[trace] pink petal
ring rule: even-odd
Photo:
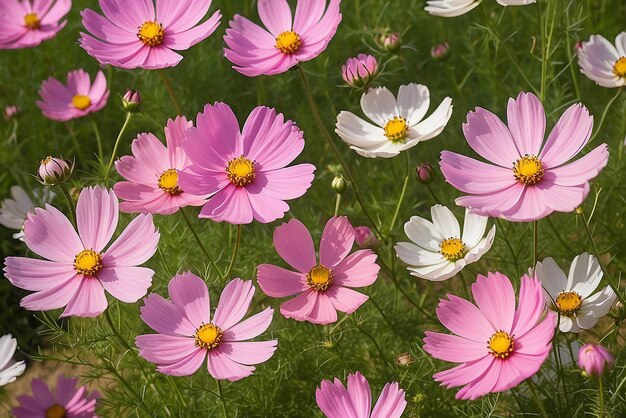
[[[516,160],[520,158],[520,154],[512,137],[508,129],[496,115],[483,108],[479,108],[467,114],[467,122],[463,124],[463,131],[469,145],[473,149],[484,158],[502,167],[507,168],[512,167]]]
[[[175,33],[166,33],[164,39],[163,46],[176,50],[185,50],[209,37],[216,29],[220,23],[220,19],[222,16],[220,12],[216,11],[208,20],[197,26],[187,30]]]
[[[270,306],[261,312],[252,316],[228,329],[223,335],[223,340],[230,342],[241,341],[257,337],[257,336],[266,331],[272,321],[274,310]]]
[[[314,178],[315,165],[307,164],[300,164],[267,172],[262,172],[258,173],[253,184],[261,185],[263,193],[275,199],[284,200],[289,200],[298,198],[305,194],[310,187]]]
[[[276,250],[283,260],[299,272],[308,273],[317,263],[313,241],[309,232],[301,221],[292,218],[289,222],[283,224],[275,229],[273,239]]]
[[[426,331],[424,341],[423,349],[433,357],[441,360],[458,363],[464,363],[478,360],[486,355],[490,355],[488,349],[488,341],[479,342],[462,337],[430,331]]]
[[[489,366],[481,376],[473,380],[466,386],[460,389],[454,398],[458,399],[469,400],[474,400],[492,391],[498,380],[502,366],[503,361],[498,359],[494,359],[493,363]]]
[[[182,144],[186,137],[186,133],[189,128],[193,126],[193,121],[189,121],[183,116],[177,116],[174,120],[168,119],[166,126],[164,130],[166,141],[166,146],[169,159],[169,167],[181,170],[187,167],[191,164],[191,161],[182,148]]]
[[[118,201],[114,192],[100,187],[100,186],[84,188],[78,199],[76,210],[78,232],[85,249],[91,249],[96,252],[100,253],[110,240],[118,224]]]
[[[166,29],[175,33],[185,31],[194,26],[206,15],[213,0],[185,0],[187,1],[157,0],[157,20],[162,23]]]
[[[327,418],[361,418],[356,415],[350,396],[339,380],[336,377],[334,383],[324,380],[321,383],[321,387],[316,390],[316,401],[319,407]]]
[[[603,168],[607,165],[609,156],[608,147],[606,144],[602,144],[590,152],[577,160],[561,166],[550,169],[545,173],[544,178],[560,186],[576,186],[587,182],[597,176]]]
[[[226,188],[232,184],[228,178],[225,169],[219,171],[205,170],[196,165],[187,168],[183,171],[178,171],[179,179],[179,187],[186,192],[189,193],[200,196],[211,196]]]
[[[518,305],[514,317],[514,321],[512,327],[512,333],[518,337],[522,336],[527,332],[534,327],[545,309],[545,304],[541,282],[537,279],[530,278],[528,275],[524,275],[521,279]]]
[[[518,182],[514,182],[510,187],[499,191],[478,195],[461,196],[454,201],[457,205],[469,208],[472,213],[484,216],[498,217],[507,212],[519,210],[518,208],[523,199],[526,188],[524,185]]]
[[[545,132],[546,119],[543,106],[539,100],[534,94],[521,92],[516,99],[510,98],[508,102],[507,111],[507,120],[510,132],[517,147],[521,155],[529,154],[537,156],[542,145]]]
[[[306,284],[306,279],[304,274],[290,271],[274,265],[266,264],[262,264],[257,267],[257,280],[260,287],[266,295],[277,298],[291,296],[304,291],[309,287]]]
[[[487,277],[478,274],[476,281],[471,287],[472,293],[479,308],[487,319],[496,330],[501,330],[511,333],[515,310],[515,293],[512,285],[509,279],[500,273],[488,273]]]
[[[272,357],[277,347],[277,340],[272,340],[270,341],[236,342],[224,342],[220,344],[219,350],[230,359],[238,364],[251,365],[262,363]]]
[[[147,4],[149,0],[141,0],[128,3],[124,0],[100,0],[99,3],[104,15],[114,24],[123,29],[136,33],[139,27],[146,21],[154,20],[155,16],[154,11],[150,12]]]
[[[177,167],[172,167],[169,163],[169,158],[168,151],[161,141],[156,136],[151,133],[143,133],[138,135],[136,139],[132,143],[131,148],[133,154],[141,164],[145,165],[146,168],[152,171],[155,177],[151,184],[155,184],[158,180],[158,178],[165,170]]]
[[[516,183],[513,173],[512,164],[510,169],[482,162],[453,152],[443,151],[441,154],[441,160],[440,164],[441,170],[447,182],[460,191],[471,194],[483,194],[497,192],[510,187]]]
[[[4,271],[7,278],[14,286],[31,291],[40,291],[58,287],[76,276],[76,272],[72,264],[55,262],[44,260],[21,257],[7,257],[5,260],[5,266]]]
[[[89,96],[93,103],[97,103],[101,101],[107,92],[107,84],[106,79],[102,71],[98,71],[89,92]]]
[[[222,292],[216,309],[212,321],[216,325],[225,331],[231,328],[242,320],[249,308],[255,291],[252,281],[246,281],[236,278],[229,282]]]
[[[378,400],[372,412],[371,418],[400,418],[407,405],[405,391],[399,388],[399,384],[396,382],[391,383],[387,383],[384,387]]]
[[[310,1],[298,2],[296,6],[293,28],[294,31],[299,34],[307,32],[309,28],[318,23],[324,12],[326,0],[312,0]]]
[[[104,290],[100,281],[94,278],[84,277],[80,281],[80,285],[72,297],[67,303],[67,305],[61,317],[75,316],[84,317],[95,317],[100,315],[106,309],[108,305]]]
[[[212,350],[208,352],[207,363],[209,374],[216,379],[222,380],[237,381],[253,374],[255,367],[240,364],[232,360],[218,349],[219,350]]]
[[[137,28],[134,33],[115,25],[103,16],[89,9],[86,9],[81,12],[83,26],[92,34],[103,41],[114,44],[134,42],[137,38]]]
[[[34,293],[23,298],[19,305],[28,310],[35,311],[44,311],[62,308],[67,305],[70,300],[78,290],[82,281],[82,276],[78,275],[68,281],[55,287]]]
[[[350,289],[336,285],[334,285],[325,291],[325,295],[329,298],[334,308],[335,309],[345,313],[350,314],[357,310],[360,306],[368,300],[368,296]]]
[[[127,303],[134,303],[146,295],[148,289],[151,285],[154,274],[153,270],[142,267],[115,267],[111,268],[104,268],[97,273],[97,278],[107,292],[120,301]]]
[[[189,376],[195,373],[202,365],[207,356],[205,351],[196,348],[197,351],[187,357],[182,358],[180,361],[166,365],[161,365],[156,369],[162,373],[173,376]]]
[[[318,292],[312,289],[309,289],[287,301],[281,304],[280,309],[281,314],[285,317],[294,319],[298,321],[306,321],[310,320],[310,313],[315,305]]]
[[[332,270],[334,283],[339,286],[356,287],[364,287],[373,284],[377,279],[380,268],[376,263],[377,256],[372,250],[366,249],[357,251],[347,257]]]
[[[232,224],[247,224],[252,222],[253,218],[253,210],[245,187],[240,187],[230,184],[212,196],[202,208],[199,217],[212,219],[216,222],[221,222],[225,221]]]
[[[189,337],[195,335],[198,326],[191,323],[187,318],[182,310],[158,294],[152,293],[144,299],[144,306],[141,307],[140,312],[141,319],[152,329],[161,334]]]
[[[283,32],[292,30],[292,16],[290,7],[286,0],[258,0],[258,8],[259,16],[264,25],[268,28],[271,33],[276,37]]]
[[[171,364],[187,358],[195,354],[199,351],[205,351],[196,347],[193,337],[186,337],[155,334],[146,334],[137,336],[135,341],[140,351],[140,355],[149,361],[158,364]]]
[[[73,94],[88,95],[91,87],[91,83],[89,74],[82,69],[78,70],[70,71],[67,76],[67,87]]]
[[[352,248],[355,237],[354,229],[345,216],[331,218],[326,224],[322,236],[320,244],[320,263],[332,269],[346,257]]]
[[[151,215],[140,214],[130,223],[108,249],[103,256],[103,263],[107,266],[135,266],[144,263],[153,256],[156,251],[160,236],[156,230]]]
[[[177,275],[169,282],[168,291],[171,299],[175,306],[184,313],[189,320],[196,328],[206,323],[210,322],[210,302],[208,288],[204,281],[199,277],[189,272]]]
[[[254,219],[262,223],[269,223],[283,217],[285,213],[289,210],[289,205],[281,199],[277,199],[266,193],[259,181],[255,180],[253,183],[249,184],[246,188],[247,195],[252,209]]]
[[[516,336],[515,343],[514,352],[519,354],[538,355],[542,355],[550,350],[551,346],[551,342],[554,335],[556,322],[556,314],[553,312],[549,312],[544,320],[538,324],[533,323],[533,328],[524,334],[522,335]]]
[[[73,262],[74,256],[84,249],[83,245],[69,220],[57,209],[50,205],[46,204],[45,209],[37,208],[34,210],[35,214],[29,213],[24,225],[24,240],[29,249],[38,255],[53,261],[64,263]]]
[[[446,328],[458,335],[465,338],[482,343],[486,343],[496,330],[495,330],[482,311],[477,307],[468,301],[453,295],[448,295],[449,300],[441,299],[436,312],[439,319]]]
[[[311,310],[306,319],[308,321],[315,324],[319,324],[323,325],[336,322],[337,320],[337,311],[332,302],[330,297],[324,291],[315,291],[317,294],[315,300],[315,302],[311,308]]]
[[[593,118],[589,113],[586,107],[579,103],[571,106],[566,110],[550,133],[546,142],[541,152],[540,159],[545,169],[559,166],[568,161],[580,152],[588,142],[590,138],[593,126]]]
[[[350,400],[357,415],[355,416],[369,418],[371,409],[371,390],[368,382],[363,375],[358,372],[354,374],[349,374],[347,380],[347,389]]]

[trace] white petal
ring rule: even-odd
[[[398,111],[395,98],[391,92],[385,87],[378,87],[362,95],[361,100],[361,107],[366,116],[379,125],[379,126],[384,127],[389,120],[398,115]]]
[[[405,264],[416,267],[437,265],[446,260],[441,254],[429,251],[411,243],[401,242],[395,245],[396,254]]]
[[[2,370],[9,362],[12,358],[16,350],[17,346],[17,339],[13,338],[11,334],[6,334],[0,338],[0,370]]]
[[[410,83],[410,84],[400,86],[398,94],[397,103],[399,114],[406,119],[408,125],[413,126],[420,122],[425,115],[430,105],[430,94],[427,86],[420,84]]]
[[[616,48],[620,57],[626,57],[626,32],[622,32],[616,36],[615,43]]]
[[[589,313],[598,319],[607,315],[616,299],[616,294],[610,286],[607,287],[588,298],[583,300],[579,313],[583,314]]]
[[[368,122],[362,119],[350,112],[342,111],[337,117],[336,129],[335,131],[343,140],[349,144],[361,147],[369,147],[382,144],[388,142],[383,129]]]
[[[441,133],[447,124],[452,114],[453,107],[452,104],[452,100],[450,97],[446,97],[432,114],[427,118],[409,129],[409,136],[416,135],[422,142],[433,138]]]
[[[428,0],[425,9],[429,14],[445,17],[455,17],[467,13],[480,4],[480,0]]]
[[[470,212],[469,209],[465,209],[465,215],[462,236],[462,240],[468,248],[472,248],[483,238],[487,225],[488,217],[478,215]]]
[[[613,73],[613,67],[620,56],[617,49],[610,42],[600,35],[592,35],[588,41],[584,43],[578,52],[579,64],[581,68],[581,72],[601,86],[610,88],[617,87],[626,84],[626,80],[618,77]]]
[[[503,6],[515,6],[528,5],[536,2],[536,0],[497,0],[497,4],[498,3]]]
[[[581,331],[580,327],[570,318],[565,316],[561,316],[559,328],[561,332],[572,332],[577,333]]]
[[[594,328],[593,327],[597,324],[598,320],[593,314],[587,312],[583,313],[584,312],[578,312],[572,319],[575,325],[580,330],[571,332],[578,332],[581,330]]]
[[[567,285],[567,279],[564,273],[552,258],[548,257],[541,262],[538,262],[535,269],[535,273],[537,277],[542,283],[543,287],[548,293],[552,299],[556,299],[557,295],[562,292],[568,290]]]
[[[25,361],[15,362],[11,361],[12,364],[4,370],[0,371],[0,386],[3,386],[7,384],[15,381],[17,377],[21,375],[24,371],[26,367]]]
[[[601,268],[598,262],[594,257],[587,253],[583,253],[575,257],[572,261],[569,272],[566,288],[579,294],[583,299],[593,293],[599,284],[603,275]]]
[[[478,261],[492,246],[494,241],[496,229],[496,227],[494,224],[491,229],[485,238],[481,239],[477,245],[468,252],[464,258],[467,264],[469,264]]]
[[[447,262],[440,267],[436,269],[429,272],[425,272],[424,269],[409,268],[411,275],[432,281],[441,281],[446,280],[452,277],[458,273],[465,265],[461,259],[456,263]]]
[[[438,252],[440,248],[440,245],[444,238],[439,231],[439,229],[431,222],[419,216],[412,216],[409,221],[405,223],[404,230],[409,239],[419,246],[433,252]]]
[[[431,207],[431,214],[434,224],[439,230],[441,235],[444,239],[455,238],[461,238],[459,223],[448,207],[438,204]]]

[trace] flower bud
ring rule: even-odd
[[[431,50],[431,54],[432,58],[438,61],[444,61],[450,56],[449,44],[446,42],[443,43],[438,45],[433,46]]]
[[[373,233],[369,227],[365,226],[359,226],[354,228],[355,232],[355,240],[358,246],[362,248],[372,248],[378,246],[378,240],[374,233]]]
[[[396,362],[398,365],[407,367],[414,363],[415,361],[413,357],[410,353],[406,352],[402,352],[404,353],[399,354],[396,360]]]
[[[416,167],[416,177],[419,182],[427,185],[432,183],[436,177],[436,172],[434,168],[430,164],[426,163],[423,163]]]
[[[390,34],[383,34],[381,37],[381,42],[385,50],[389,52],[394,52],[398,51],[401,46],[401,38],[399,32],[395,32]]]
[[[357,57],[349,58],[344,66],[342,66],[342,76],[344,81],[351,86],[361,88],[367,86],[372,79],[376,76],[378,67],[376,59],[372,55],[360,54]]]
[[[73,162],[60,158],[47,156],[45,159],[41,160],[37,176],[38,181],[44,185],[53,186],[61,183],[69,179],[73,170]]]
[[[122,107],[126,112],[135,113],[139,112],[141,109],[142,99],[140,93],[136,90],[127,90],[122,99]]]
[[[18,106],[12,105],[7,105],[4,110],[4,118],[7,122],[15,118],[21,111],[21,110]]]
[[[334,191],[338,194],[343,194],[345,191],[347,187],[346,181],[345,180],[341,174],[337,174],[332,181],[331,186]]]
[[[578,367],[583,370],[583,376],[590,376],[599,377],[610,371],[613,367],[615,363],[615,358],[612,353],[601,346],[596,344],[586,344],[580,348],[578,356]]]

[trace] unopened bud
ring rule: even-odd
[[[65,182],[71,175],[73,168],[73,162],[60,158],[49,156],[42,160],[41,160],[37,175],[38,181],[44,185],[51,186]]]
[[[413,357],[410,353],[406,352],[399,354],[396,360],[396,362],[398,365],[407,367],[414,363],[415,361]]]
[[[419,182],[427,185],[432,183],[436,177],[436,172],[434,168],[430,164],[426,163],[423,163],[416,167],[416,177]]]
[[[359,226],[354,228],[355,232],[355,240],[358,246],[362,248],[373,248],[377,246],[379,242],[377,238],[370,228],[366,226]]]
[[[347,186],[346,182],[344,178],[341,174],[337,175],[336,175],[331,184],[332,189],[338,194],[342,194],[346,191]]]
[[[435,46],[431,49],[431,54],[432,58],[438,61],[444,61],[448,58],[450,54],[450,51],[449,44],[446,42],[443,43]]]
[[[583,375],[588,376],[599,377],[610,371],[613,367],[615,363],[615,358],[613,354],[600,345],[594,344],[587,344],[580,348],[578,356],[578,367],[583,370]]]
[[[136,90],[127,90],[122,99],[122,107],[126,112],[135,113],[139,112],[141,109],[142,99],[140,93]]]
[[[351,86],[361,88],[367,86],[372,79],[376,76],[378,69],[378,64],[376,58],[371,55],[360,54],[356,57],[349,58],[346,63],[342,67],[342,76],[344,81]]]
[[[395,52],[399,50],[401,46],[401,38],[399,32],[395,32],[390,34],[385,34],[381,36],[381,42],[385,50],[389,52]]]
[[[4,118],[7,122],[15,118],[21,111],[21,110],[18,106],[12,105],[7,105],[4,110]]]

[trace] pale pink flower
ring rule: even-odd
[[[65,307],[62,317],[71,316],[94,317],[100,315],[108,306],[105,290],[114,297],[125,303],[134,303],[145,295],[152,282],[153,270],[137,266],[149,260],[155,252],[159,239],[151,215],[140,215],[133,220],[110,246],[104,251],[115,231],[118,223],[118,201],[114,192],[97,186],[83,189],[78,199],[76,210],[78,234],[70,222],[58,209],[50,205],[35,209],[34,213],[29,213],[24,226],[24,240],[30,251],[44,258],[6,257],[4,272],[9,281],[17,287],[34,292],[22,299],[20,306],[32,311],[46,311]]]
[[[337,321],[337,310],[349,314],[357,310],[369,297],[350,288],[370,286],[376,281],[380,268],[376,263],[377,255],[370,249],[359,250],[349,255],[355,240],[355,232],[347,217],[332,217],[325,226],[319,248],[319,263],[317,259],[312,237],[304,225],[295,218],[275,229],[273,240],[276,251],[296,272],[273,265],[265,264],[258,266],[257,280],[264,293],[270,297],[279,298],[298,295],[282,304],[280,310],[283,316],[300,321],[306,321],[316,324],[327,324]]]
[[[58,418],[97,418],[96,411],[96,402],[100,395],[97,391],[89,392],[87,386],[82,386],[77,388],[78,378],[66,378],[60,375],[57,378],[56,389],[53,391],[43,380],[33,379],[31,383],[32,392],[32,396],[23,395],[16,398],[20,405],[11,411],[16,418],[31,418],[35,417]]]
[[[374,56],[365,54],[359,54],[355,57],[350,57],[342,67],[342,79],[349,85],[355,87],[364,87],[376,76],[378,69],[378,64],[376,59]]]
[[[379,398],[376,402],[373,411],[371,408],[372,396],[370,387],[368,382],[360,372],[348,375],[346,388],[337,377],[334,382],[323,380],[320,386],[316,391],[316,400],[319,407],[327,418],[400,418],[406,407],[405,392],[399,388],[399,384],[395,382],[385,384]]]
[[[0,49],[16,49],[34,47],[45,41],[54,37],[65,25],[68,21],[58,22],[71,10],[72,0],[0,0]]]
[[[355,232],[355,240],[358,246],[362,248],[373,248],[377,246],[379,242],[377,237],[369,227],[365,226],[359,226],[354,228]]]
[[[253,374],[256,364],[262,363],[271,358],[277,347],[277,340],[261,341],[244,341],[257,337],[268,329],[273,317],[273,309],[270,307],[242,321],[250,306],[255,289],[251,281],[246,281],[236,278],[229,282],[222,292],[215,313],[211,315],[209,292],[204,281],[190,272],[175,276],[169,283],[168,289],[170,300],[165,299],[159,295],[152,294],[147,297],[141,311],[141,317],[145,323],[159,334],[140,335],[136,339],[136,344],[140,350],[140,355],[148,361],[157,364],[157,370],[162,373],[175,376],[185,376],[194,374],[203,364],[206,359],[209,374],[216,379],[226,379],[232,381],[237,381]]]
[[[63,85],[52,76],[43,82],[39,91],[42,100],[37,101],[37,105],[46,117],[52,120],[59,121],[65,121],[85,116],[90,113],[99,111],[106,105],[109,95],[109,91],[107,88],[107,83],[103,71],[98,71],[97,75],[92,85],[89,74],[82,69],[69,72],[67,76],[67,85]]]
[[[120,175],[129,181],[116,182],[114,189],[118,197],[124,200],[120,205],[120,210],[124,212],[134,212],[166,215],[176,212],[179,208],[190,205],[195,206],[203,205],[205,197],[187,193],[178,186],[178,171],[187,167],[192,163],[182,148],[182,142],[188,129],[193,123],[180,116],[173,120],[169,119],[165,128],[166,146],[155,136],[151,133],[142,133],[133,141],[131,148],[134,156],[124,156],[115,163],[116,168]]]
[[[463,386],[456,395],[457,399],[476,399],[488,393],[502,392],[514,387],[537,372],[549,354],[557,315],[551,311],[542,319],[545,308],[541,282],[526,276],[522,277],[517,308],[513,286],[507,276],[497,273],[489,273],[487,277],[480,275],[471,288],[477,306],[466,300],[450,294],[447,299],[441,299],[437,311],[437,315],[442,324],[456,335],[426,331],[423,349],[437,359],[461,364],[453,368],[437,373],[433,376],[436,381],[447,387]]]
[[[224,221],[234,224],[248,224],[254,219],[262,223],[268,223],[282,217],[290,208],[285,201],[300,197],[307,191],[313,180],[315,167],[310,164],[300,164],[287,167],[304,149],[303,133],[292,121],[286,120],[273,109],[261,106],[255,108],[247,119],[241,132],[236,118],[231,108],[222,102],[214,105],[206,105],[203,112],[197,115],[196,126],[187,130],[183,148],[193,163],[179,174],[179,186],[189,193],[212,196],[200,211],[199,217],[211,219],[218,222]]]
[[[612,369],[615,364],[615,359],[614,355],[599,344],[586,344],[580,348],[578,355],[578,367],[588,376],[601,377]]]
[[[237,14],[230,23],[223,40],[228,45],[224,49],[225,56],[234,64],[233,68],[246,76],[271,75],[282,73],[300,63],[313,59],[323,52],[334,35],[342,18],[339,6],[341,0],[331,0],[326,9],[326,0],[298,0],[294,18],[287,0],[258,0],[258,14],[266,29]]]
[[[600,145],[578,160],[570,162],[589,142],[593,125],[593,118],[582,104],[575,104],[569,107],[561,117],[544,143],[546,120],[544,109],[538,98],[531,93],[520,93],[517,99],[509,99],[507,111],[508,127],[494,114],[482,108],[478,108],[468,114],[463,130],[469,146],[489,163],[484,162],[449,151],[442,151],[440,165],[447,182],[468,195],[455,199],[458,205],[470,208],[471,212],[485,216],[499,217],[512,221],[525,222],[538,220],[554,212],[571,212],[580,205],[589,193],[589,181],[598,175],[608,162],[608,148],[606,144]]]
[[[86,8],[81,13],[83,26],[92,34],[81,32],[80,44],[83,49],[102,64],[107,64],[127,69],[139,68],[148,69],[159,69],[176,65],[184,58],[174,51],[186,50],[211,35],[219,25],[221,16],[219,10],[199,26],[200,21],[207,13],[213,0],[156,0],[156,11],[153,0],[98,0],[104,16]]]

